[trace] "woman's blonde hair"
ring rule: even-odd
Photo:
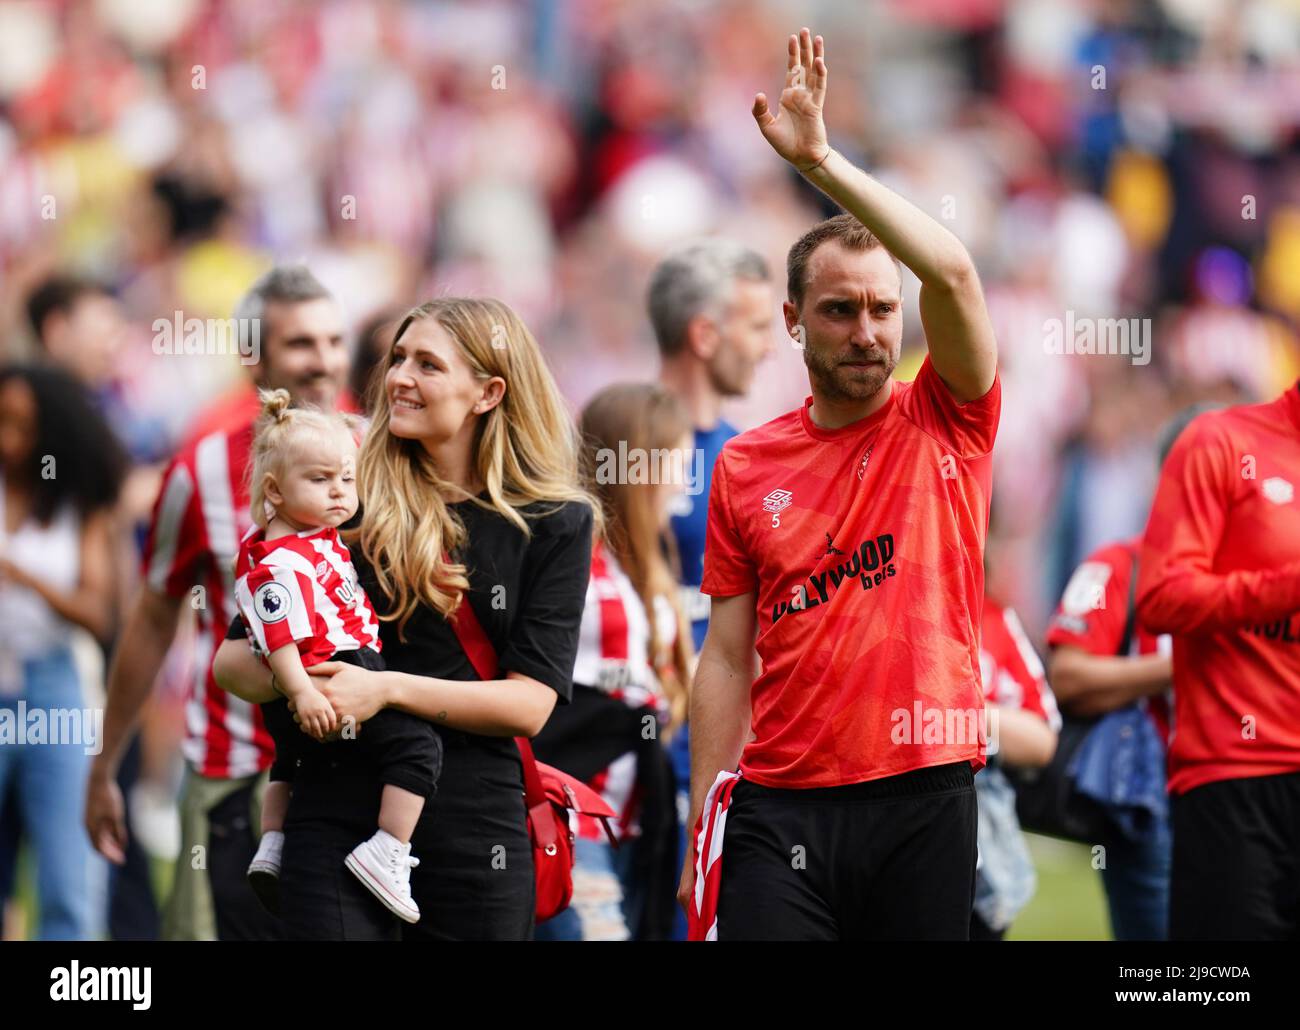
[[[431,301],[411,310],[396,328],[394,347],[416,320],[433,318],[455,341],[477,380],[501,377],[507,385],[501,402],[479,417],[474,440],[474,469],[486,488],[487,498],[471,497],[473,503],[500,514],[528,536],[531,530],[521,508],[540,502],[581,502],[591,506],[599,532],[599,506],[579,482],[577,432],[533,335],[510,308],[498,300],[447,297]],[[399,438],[389,431],[391,412],[385,373],[375,370],[368,407],[374,418],[358,459],[358,486],[363,513],[358,537],[379,584],[392,603],[384,620],[398,620],[399,635],[421,602],[445,616],[453,615],[469,585],[466,566],[444,558],[465,545],[466,529],[445,500],[455,487],[441,476],[420,440]],[[550,507],[529,513],[536,518],[554,509]]]
[[[355,439],[360,423],[355,416],[344,413],[327,412],[311,407],[291,407],[291,396],[286,389],[260,390],[261,412],[255,426],[248,485],[251,518],[255,524],[264,529],[275,513],[266,496],[266,486],[269,478],[282,482],[288,468],[294,446],[302,440],[337,434],[350,433]]]
[[[693,652],[691,633],[681,605],[678,582],[680,572],[675,537],[661,528],[655,506],[654,489],[644,483],[624,481],[631,477],[602,475],[600,470],[622,447],[653,457],[663,456],[691,434],[692,426],[688,411],[676,396],[658,384],[616,384],[601,391],[585,406],[579,424],[584,438],[583,469],[585,482],[600,501],[604,517],[606,543],[628,576],[643,603],[650,626],[650,657],[671,711],[670,731],[681,725],[686,716]],[[662,595],[671,606],[677,623],[676,637],[669,649],[660,638],[654,598]],[[673,468],[690,468],[686,460]]]

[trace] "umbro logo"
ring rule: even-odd
[[[778,489],[768,494],[763,501],[763,510],[772,513],[780,513],[792,504],[792,492],[788,490]]]

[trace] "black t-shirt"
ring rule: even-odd
[[[517,672],[550,686],[565,704],[570,698],[582,614],[590,573],[593,522],[591,508],[580,502],[539,502],[522,509],[532,532],[529,537],[497,513],[467,501],[451,505],[467,529],[467,545],[453,557],[466,565],[470,586],[466,598],[498,654],[501,673]],[[410,617],[400,635],[397,620],[379,622],[383,657],[387,669],[436,678],[471,681],[479,678],[448,621],[422,603]],[[511,738],[491,737],[440,727],[447,748],[468,747],[517,762],[517,750]],[[377,613],[384,616],[391,608],[359,543],[350,548],[358,577]],[[241,619],[235,618],[229,636],[246,636]]]
[[[467,501],[452,506],[466,526],[468,540],[465,550],[452,556],[467,566],[470,588],[466,598],[497,652],[501,673],[518,672],[552,687],[564,702],[570,700],[580,627],[590,573],[592,518],[590,507],[577,502],[536,504],[522,510],[532,530],[529,538],[503,517]],[[421,604],[399,634],[397,621],[381,622],[382,653],[389,669],[445,679],[475,680],[479,678],[450,624],[439,614]],[[387,610],[386,600],[376,581],[373,569],[357,545],[352,556],[361,582],[381,615]]]

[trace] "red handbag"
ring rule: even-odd
[[[533,852],[536,892],[535,912],[538,921],[549,919],[569,906],[573,890],[574,841],[569,815],[571,811],[600,819],[607,835],[615,840],[607,820],[616,815],[602,797],[584,783],[556,768],[536,761],[528,737],[515,737],[521,755],[527,823]],[[459,642],[482,681],[498,678],[498,657],[466,597],[451,622]]]

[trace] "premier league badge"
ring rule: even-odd
[[[254,611],[263,623],[275,623],[287,617],[291,606],[291,595],[283,585],[275,582],[269,582],[258,588],[253,597]]]

